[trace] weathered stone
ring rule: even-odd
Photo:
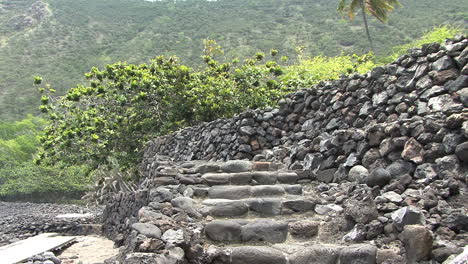
[[[165,188],[156,188],[150,190],[149,197],[152,202],[156,202],[160,203],[167,202],[171,201],[173,199],[173,195],[171,191]]]
[[[277,243],[281,243],[285,241],[287,237],[288,229],[288,224],[285,222],[274,221],[268,220],[257,220],[246,225],[242,226],[241,234],[241,238],[243,242],[258,242]]]
[[[403,230],[403,228],[407,225],[423,225],[424,223],[424,217],[421,212],[417,209],[416,208],[407,206],[400,209],[396,211],[392,214],[393,223],[395,227],[399,230]]]
[[[340,251],[338,263],[343,263],[364,264],[375,264],[376,262],[377,249],[374,245],[364,244],[359,244],[357,245],[353,245],[342,248]]]
[[[243,172],[241,173],[234,173],[230,174],[230,180],[231,184],[236,185],[238,185],[249,184],[253,178],[252,173],[248,172]]]
[[[212,173],[208,173],[204,175],[203,174],[202,179],[209,185],[229,185],[230,183],[230,175],[226,173],[218,173],[214,174]]]
[[[450,80],[456,79],[457,78],[459,74],[457,70],[455,69],[449,69],[451,70],[447,70],[439,72],[435,74],[433,79],[435,84],[437,85],[441,85]]]
[[[452,112],[459,111],[463,109],[463,105],[454,100],[451,95],[447,94],[444,94],[439,96],[430,98],[428,102],[428,107],[434,112]]]
[[[335,264],[339,256],[339,248],[328,245],[314,245],[306,247],[304,250],[301,250],[294,254],[290,258],[290,264]],[[267,264],[272,264],[271,262]]]
[[[392,178],[399,178],[404,175],[408,174],[412,174],[415,169],[415,165],[413,163],[406,161],[401,160],[397,160],[388,166],[386,169],[390,174]]]
[[[427,76],[424,76],[416,82],[416,89],[421,90],[423,90],[429,88],[433,85],[432,80],[430,76],[426,75]]]
[[[397,193],[396,193],[392,191],[384,193],[383,192],[382,197],[383,197],[391,202],[399,204],[400,203],[403,201],[403,197]]]
[[[311,154],[307,154],[304,159],[304,169],[314,171],[312,172],[316,172],[319,170],[321,163],[323,160],[323,155],[319,153],[315,153]]]
[[[445,227],[447,227],[454,231],[459,232],[464,231],[468,231],[468,216],[465,214],[458,212],[453,212],[441,221],[441,225]]]
[[[244,172],[253,170],[252,169],[252,164],[250,161],[236,160],[226,161],[221,167],[221,170],[228,173]]]
[[[233,201],[231,202],[222,202],[216,205],[210,209],[209,214],[215,216],[227,217],[232,216],[241,216],[247,213],[249,208],[245,202],[239,201]]]
[[[456,148],[459,144],[463,142],[464,138],[464,136],[460,134],[453,133],[449,133],[445,135],[442,142],[445,152],[445,153],[449,154],[453,154],[454,153]]]
[[[420,95],[420,99],[424,101],[428,101],[430,98],[444,94],[446,91],[443,87],[439,86],[434,86],[426,90]]]
[[[348,199],[345,204],[344,214],[352,218],[356,222],[365,224],[370,222],[378,218],[379,214],[376,206],[374,202],[371,197],[367,197],[362,200],[352,199]]]
[[[328,214],[328,213],[333,211],[336,212],[342,212],[343,210],[344,209],[340,206],[335,204],[329,204],[323,205],[317,204],[314,209],[317,214],[324,215]]]
[[[281,200],[279,199],[267,198],[262,199],[258,198],[256,199],[252,199],[248,201],[250,210],[258,213],[262,215],[271,215],[269,216],[279,215],[281,212]]]
[[[131,227],[139,233],[149,238],[161,238],[161,230],[156,226],[152,224],[146,223],[134,223]]]
[[[208,192],[209,198],[214,198],[233,199],[239,199],[246,198],[250,197],[250,187],[246,186],[215,186],[210,188]]]
[[[424,159],[423,151],[424,149],[422,145],[415,139],[414,138],[410,138],[405,144],[401,157],[406,160],[411,161],[417,164],[419,164],[423,163]]]
[[[241,225],[234,221],[222,221],[218,220],[208,223],[205,227],[205,233],[209,239],[216,241],[241,241]]]
[[[447,84],[445,88],[450,92],[456,92],[463,88],[468,87],[468,75],[460,75],[458,78],[451,82]]]
[[[432,69],[439,72],[445,70],[446,70],[454,66],[454,62],[452,58],[451,57],[446,55],[436,61],[432,64]]]
[[[277,172],[256,172],[252,173],[252,175],[253,180],[258,184],[262,184],[267,185],[275,184],[277,180]]]
[[[195,202],[193,199],[186,197],[177,197],[171,201],[172,206],[176,207],[181,209],[188,214],[193,217],[198,217],[202,216],[198,213],[195,207]]]
[[[299,178],[297,174],[298,173],[291,172],[285,173],[287,172],[280,172],[277,177],[278,181],[282,183],[287,183],[289,184],[296,183]]]
[[[309,221],[297,221],[299,222],[295,222],[289,223],[289,228],[290,232],[293,236],[306,238],[310,238],[315,236],[318,234],[319,226],[319,222]]]
[[[406,225],[401,235],[403,242],[405,246],[407,259],[409,263],[414,263],[422,261],[431,259],[432,245],[433,241],[431,232],[427,228],[423,226],[417,225]]]
[[[253,264],[251,263],[260,264],[273,264],[271,263],[280,264],[286,264],[287,262],[286,258],[282,252],[278,250],[273,249],[269,247],[267,247],[241,246],[243,247],[235,247],[232,251],[231,256],[232,260],[231,264]]]
[[[416,169],[414,175],[415,178],[420,179],[429,179],[433,180],[437,178],[438,175],[437,168],[434,164],[426,163],[419,165]]]
[[[367,179],[369,175],[369,174],[368,170],[364,167],[360,165],[358,165],[351,168],[348,174],[348,180],[351,181],[360,183],[364,183]]]
[[[370,149],[370,150],[366,152],[362,159],[362,165],[367,168],[368,168],[377,160],[381,158],[380,153],[378,149]]]
[[[390,174],[386,169],[382,168],[379,168],[372,170],[367,179],[366,180],[366,184],[371,187],[378,186],[382,187],[389,183],[391,179],[391,175]]]
[[[253,197],[257,197],[276,196],[282,196],[285,194],[285,190],[284,187],[275,185],[264,185],[260,186],[255,186],[251,187],[251,194]]]
[[[162,240],[172,244],[175,245],[179,245],[184,243],[185,242],[184,237],[184,233],[183,229],[181,229],[175,230],[172,229],[165,231],[161,238]]]
[[[300,199],[298,200],[291,200],[283,202],[283,206],[296,212],[303,212],[310,211],[314,210],[315,206],[317,203],[317,202],[312,200],[306,199]]]
[[[458,91],[458,93],[460,96],[460,100],[463,104],[464,107],[468,107],[468,88],[463,88]]]
[[[245,134],[246,135],[251,136],[255,134],[256,134],[256,132],[255,128],[254,128],[250,126],[242,126],[244,127],[240,127],[239,131],[241,134]]]
[[[460,144],[456,147],[455,152],[456,156],[462,161],[466,163],[468,163],[468,141]]]
[[[333,181],[334,175],[336,171],[336,169],[334,168],[330,168],[332,169],[322,170],[317,172],[317,176],[316,177],[318,181],[322,182],[329,183]]]

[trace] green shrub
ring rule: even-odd
[[[435,27],[431,30],[426,32],[422,37],[409,43],[399,46],[394,47],[390,56],[380,58],[378,61],[379,63],[384,64],[392,62],[402,55],[406,54],[409,49],[416,48],[421,48],[424,44],[431,43],[438,43],[442,44],[446,39],[454,37],[457,34],[462,33],[462,30],[458,28],[452,26],[448,26],[444,25],[444,26]]]

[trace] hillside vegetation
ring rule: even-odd
[[[141,63],[158,55],[178,55],[185,64],[194,67],[202,64],[203,39],[209,38],[217,40],[225,49],[225,57],[229,59],[235,57],[245,58],[253,55],[260,50],[266,52],[273,48],[279,50],[279,56],[286,55],[294,59],[296,46],[303,46],[304,54],[312,56],[319,55],[336,56],[343,52],[363,54],[369,49],[360,18],[348,23],[336,13],[337,1],[321,0],[224,0],[212,2],[198,0],[150,2],[133,0],[0,0],[0,113],[0,119],[17,119],[37,109],[37,96],[31,84],[32,76],[41,75],[57,89],[59,94],[63,94],[68,88],[81,81],[81,76],[93,66],[101,67],[120,60],[132,63]],[[382,24],[372,18],[370,27],[375,43],[377,55],[385,55],[394,46],[406,43],[434,26],[447,23],[466,27],[467,15],[464,0],[439,1],[435,0],[402,0],[403,6],[392,13],[388,24]]]
[[[300,54],[298,61],[292,64],[273,49],[268,54],[256,53],[254,57],[241,62],[237,60],[223,62],[215,60],[220,54],[220,47],[213,41],[207,41],[204,58],[206,65],[204,69],[196,70],[183,65],[176,57],[160,57],[146,64],[136,65],[124,63],[110,64],[100,69],[95,67],[85,76],[90,80],[69,90],[64,97],[57,96],[48,85],[41,84],[43,78],[37,77],[35,81],[42,93],[41,108],[48,120],[30,116],[20,121],[12,122],[0,121],[0,199],[36,199],[74,197],[88,190],[94,180],[96,188],[91,197],[103,201],[114,190],[132,188],[126,181],[138,178],[135,168],[140,161],[145,142],[155,137],[177,129],[222,117],[229,117],[248,108],[262,108],[268,106],[276,106],[277,99],[294,90],[311,86],[325,80],[336,79],[345,74],[364,73],[376,66],[374,57],[367,55],[362,56],[310,57]],[[406,48],[421,46],[424,41],[441,42],[455,34],[456,30],[440,27],[420,39],[399,47],[395,47],[393,55],[377,60],[387,60],[402,55]]]

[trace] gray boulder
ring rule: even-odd
[[[156,226],[152,224],[146,223],[135,223],[132,225],[132,229],[136,230],[139,233],[149,238],[161,238],[161,230]]]

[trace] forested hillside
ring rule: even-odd
[[[293,56],[296,46],[304,46],[305,54],[339,55],[343,51],[351,53],[365,53],[369,48],[359,16],[352,23],[342,19],[336,11],[338,1],[320,0],[224,0],[213,2],[193,0],[179,2],[165,1],[151,2],[137,0],[0,0],[0,92],[0,119],[16,119],[36,110],[38,100],[32,84],[32,76],[41,75],[61,93],[81,80],[81,76],[93,66],[100,66],[120,60],[136,63],[140,63],[161,54],[177,54],[185,64],[192,66],[200,65],[204,38],[216,39],[223,47],[227,58],[252,56],[256,51],[268,51],[272,48],[278,49],[281,55]],[[436,25],[445,24],[459,25],[465,29],[468,15],[463,0],[440,1],[434,0],[402,0],[403,6],[392,13],[388,25],[371,18],[371,33],[375,39],[376,53],[383,55],[394,46],[408,42]]]

